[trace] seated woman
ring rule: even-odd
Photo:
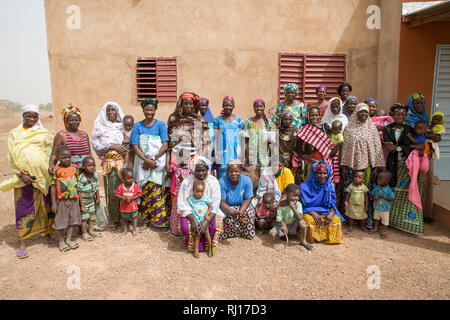
[[[303,208],[303,218],[308,226],[307,231],[306,240],[311,243],[324,241],[328,244],[341,244],[343,239],[342,230],[342,225],[343,218],[337,209],[336,204],[336,195],[333,183],[331,179],[331,168],[325,161],[321,161],[312,165],[309,180],[300,185],[300,198]]]
[[[183,180],[180,186],[177,199],[178,213],[180,217],[180,231],[184,238],[186,246],[189,252],[194,252],[194,242],[195,234],[192,230],[203,230],[208,228],[212,244],[212,248],[211,252],[214,254],[218,241],[219,237],[223,230],[223,214],[220,208],[221,195],[219,182],[215,177],[210,174],[211,166],[211,162],[206,158],[202,156],[196,156],[190,163],[190,169],[192,173]],[[193,189],[194,179],[201,180],[205,182],[205,187],[204,194],[212,199],[212,212],[209,216],[210,219],[204,219],[199,225],[193,214],[192,210],[188,202],[189,197],[193,194]],[[210,251],[207,245],[204,236],[199,240],[198,252]]]
[[[224,232],[220,239],[224,239],[236,237],[243,237],[251,240],[255,235],[255,209],[250,205],[253,195],[252,184],[251,180],[248,176],[241,174],[241,162],[238,160],[229,160],[227,168],[227,175],[221,178],[220,181],[221,198],[220,209],[227,215],[224,219]]]

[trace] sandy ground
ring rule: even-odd
[[[209,258],[203,253],[199,259],[195,259],[185,249],[181,238],[155,230],[147,230],[133,238],[130,233],[125,238],[116,233],[104,232],[103,237],[92,242],[85,242],[78,237],[79,248],[66,253],[60,253],[54,244],[49,244],[38,235],[28,240],[30,257],[21,261],[14,256],[17,243],[14,219],[13,192],[0,194],[0,299],[7,299],[450,299],[450,233],[437,224],[426,224],[424,237],[416,237],[391,228],[387,240],[355,230],[350,234],[344,234],[344,244],[334,246],[317,244],[312,252],[308,252],[294,240],[287,248],[283,242],[273,240],[267,235],[257,236],[251,241],[243,239],[233,239],[221,242],[213,258]],[[14,115],[14,119],[1,119],[0,130],[0,176],[3,180],[8,173],[6,159],[6,140],[8,132],[19,123],[19,115]],[[44,125],[52,131],[53,125],[48,113],[44,113],[42,117]],[[370,289],[368,285],[376,285],[377,270],[379,270],[379,289]],[[79,290],[74,279],[79,272]]]

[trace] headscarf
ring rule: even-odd
[[[312,165],[310,171],[309,180],[301,184],[300,185],[301,195],[300,193],[300,198],[303,208],[303,213],[307,213],[313,211],[317,212],[318,214],[325,215],[329,213],[330,208],[334,208],[336,213],[341,220],[344,221],[336,206],[336,195],[333,183],[331,179],[331,167],[323,160]],[[327,180],[324,184],[320,184],[317,179],[316,172],[316,167],[322,167],[326,166],[328,174]]]
[[[36,105],[29,104],[25,106],[24,105],[21,109],[22,113],[22,124],[26,123],[25,122],[23,116],[25,113],[30,112],[34,112],[40,114],[39,109],[40,108]],[[42,128],[42,124],[39,118],[38,121],[34,124],[33,128],[38,129]]]
[[[398,103],[396,103],[390,107],[389,112],[390,116],[392,117],[395,112],[400,109],[406,111],[404,112],[408,112],[409,107],[404,104]]]
[[[192,174],[194,174],[197,164],[204,164],[208,166],[208,174],[209,176],[212,165],[211,161],[207,158],[202,156],[197,156],[190,161],[189,165],[190,171],[191,169]]]
[[[371,98],[367,98],[369,99],[364,100],[365,105],[366,104],[371,101],[375,102],[378,108],[378,103],[375,99]]]
[[[154,105],[156,108],[159,102],[157,99],[149,98],[147,98],[143,100],[140,103],[140,104],[143,110],[146,107],[144,106],[150,105]]]
[[[293,83],[287,83],[284,87],[284,96],[286,96],[287,91],[289,90],[287,89],[294,88],[294,90],[296,94],[296,97],[299,93],[299,89],[297,84]]]
[[[234,98],[231,96],[226,96],[223,98],[223,102],[228,101],[232,102],[234,106]]]
[[[333,97],[335,98],[331,98],[328,102],[328,107],[322,119],[322,123],[326,123],[331,127],[333,122],[337,120],[341,121],[342,125],[342,130],[343,128],[344,130],[348,123],[348,120],[346,116],[342,113],[343,109],[343,105],[342,100],[338,97]],[[338,115],[333,114],[331,110],[331,104],[333,100],[338,100],[340,105],[340,110]]]
[[[63,119],[65,127],[68,128],[68,124],[67,120],[70,115],[72,114],[76,114],[80,117],[80,121],[82,119],[81,115],[81,111],[78,107],[74,106],[70,103],[69,102],[68,106],[62,109],[61,114],[63,114]]]
[[[268,119],[265,113],[263,115],[263,119],[265,124],[266,130],[269,130],[269,124]],[[263,105],[265,108],[265,101],[262,99],[258,99],[254,101],[253,104],[254,105],[258,103]]]
[[[407,104],[407,105],[409,109],[406,119],[406,124],[409,126],[414,127],[415,123],[420,120],[423,120],[429,123],[429,118],[426,111],[426,100],[425,96],[421,93],[413,93],[413,95],[412,93],[408,99]],[[420,114],[414,109],[413,105],[413,101],[420,98],[424,100],[424,108],[421,114]]]
[[[324,85],[319,85],[318,87],[317,85],[316,91],[315,89],[316,95],[320,89],[323,88],[325,89],[325,92],[327,92],[327,87]]]
[[[354,112],[355,111],[351,112],[351,111],[347,109],[347,103],[351,100],[355,100],[357,104],[358,102],[358,100],[356,96],[348,96],[345,102],[344,101],[343,109],[342,111],[344,115],[349,119]],[[355,108],[356,110],[356,107]]]
[[[445,122],[444,113],[437,111],[438,112],[434,112],[430,118],[430,130],[431,128],[433,132],[438,132],[444,129],[443,123]],[[438,115],[442,117],[442,121],[438,124],[434,125],[432,123],[433,118]]]
[[[96,151],[100,148],[114,144],[122,144],[123,138],[123,133],[122,131],[123,127],[122,123],[124,116],[124,114],[119,104],[115,102],[110,101],[110,102],[105,103],[97,117],[95,121],[91,137],[93,147]],[[117,118],[118,122],[112,122],[108,120],[107,113],[107,109],[109,106],[113,107],[117,114]]]
[[[203,119],[208,123],[213,123],[215,119],[209,107],[209,99],[204,97],[201,97],[200,100],[208,103],[208,107],[206,112],[204,116],[203,114]]]
[[[357,115],[359,111],[364,110],[368,111],[369,107],[363,103],[359,103],[356,107],[344,132],[344,139],[343,148],[340,153],[341,155],[341,164],[349,167],[355,170],[362,170],[368,167],[383,167],[385,164],[380,138],[376,127],[370,118],[370,117],[364,122],[360,122]]]

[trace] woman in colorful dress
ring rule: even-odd
[[[136,155],[134,163],[134,176],[136,182],[142,190],[142,195],[139,206],[139,211],[142,215],[143,229],[148,223],[157,228],[165,228],[169,227],[170,201],[170,192],[165,190],[163,184],[166,173],[166,153],[169,139],[165,123],[154,118],[157,109],[158,101],[155,99],[146,99],[141,102],[141,105],[145,119],[134,124],[130,138],[130,145],[132,145]]]
[[[342,204],[347,194],[344,190],[352,183],[354,176],[356,170],[365,170],[366,174],[365,184],[371,192],[376,183],[376,172],[385,166],[381,143],[377,129],[369,117],[369,107],[363,103],[357,104],[357,106],[347,126],[344,131],[344,141],[342,146],[340,163],[343,168],[342,172],[343,176],[342,191]],[[369,209],[368,216],[366,220],[366,226],[372,229],[372,209]],[[372,199],[369,194],[369,208],[371,208]]]
[[[319,107],[320,111],[320,115],[321,119],[322,119],[329,105],[329,104],[326,99],[327,91],[327,87],[323,85],[320,85],[316,88],[317,102],[314,106]]]
[[[328,244],[341,244],[343,239],[342,230],[342,224],[343,218],[339,212],[336,205],[336,195],[333,183],[331,179],[331,168],[325,161],[320,161],[312,165],[309,180],[300,185],[301,194],[300,198],[303,208],[303,218],[308,226],[307,231],[306,239],[309,243],[320,242],[324,241]]]
[[[282,113],[286,110],[290,111],[293,115],[293,126],[298,130],[306,123],[307,111],[307,105],[294,98],[299,95],[299,90],[298,86],[294,83],[287,83],[284,87],[284,102],[280,102],[276,109],[272,122],[278,127],[280,126],[280,118]]]
[[[290,111],[286,110],[281,115],[279,130],[279,153],[284,159],[283,165],[291,170],[293,169],[292,163],[292,159],[295,146],[297,130],[295,128],[292,124],[293,122],[293,116]]]
[[[227,215],[224,219],[224,231],[220,239],[227,239],[237,237],[245,238],[251,240],[255,235],[255,210],[251,203],[253,196],[253,192],[252,181],[248,176],[241,174],[241,161],[234,159],[229,161],[227,169],[227,175],[222,177],[219,181],[220,185],[221,196],[220,209]]]
[[[179,230],[182,234],[184,238],[185,244],[189,252],[194,252],[194,236],[193,229],[202,228],[209,230],[210,235],[212,242],[212,250],[214,254],[220,235],[223,231],[223,214],[220,208],[221,194],[219,182],[215,177],[210,174],[211,167],[211,163],[206,157],[198,156],[191,160],[189,167],[192,173],[184,179],[180,186],[177,200],[178,214],[180,217]],[[211,198],[213,206],[212,213],[215,216],[209,221],[205,219],[197,226],[198,223],[193,214],[190,206],[188,203],[189,196],[193,195],[193,185],[195,179],[204,181],[205,185],[205,189],[204,194]],[[199,252],[209,251],[205,237],[201,237],[199,245]]]
[[[242,118],[238,115],[232,113],[235,106],[234,98],[230,96],[225,96],[222,103],[223,114],[215,118],[214,128],[218,130],[218,136],[215,137],[215,156],[217,168],[217,178],[219,179],[227,174],[227,162],[233,159],[238,159],[241,155],[242,149],[240,132],[244,125]]]
[[[424,231],[423,212],[409,200],[409,186],[411,179],[409,172],[405,162],[410,153],[415,149],[424,149],[419,145],[413,145],[406,134],[414,134],[413,128],[405,124],[408,108],[405,104],[396,103],[390,109],[390,115],[394,118],[394,123],[387,125],[384,129],[383,134],[384,144],[387,148],[389,152],[386,165],[387,170],[391,171],[393,175],[391,182],[391,187],[395,187],[394,192],[395,196],[390,209],[390,226],[412,234],[423,235]],[[422,180],[419,175],[417,178],[417,184],[420,194],[422,191]]]
[[[174,112],[169,116],[168,123],[168,132],[170,139],[168,146],[167,159],[167,171],[172,177],[171,193],[172,197],[171,201],[172,205],[170,221],[170,226],[172,234],[177,235],[181,235],[179,231],[179,216],[177,206],[177,192],[183,180],[190,172],[188,165],[191,159],[196,156],[201,155],[210,159],[211,155],[211,138],[208,123],[202,115],[195,111],[200,108],[201,98],[194,93],[184,92],[179,98]],[[195,123],[201,124],[201,132],[195,133]],[[206,117],[211,121],[212,115]]]
[[[61,145],[67,145],[71,152],[72,156],[72,164],[80,168],[82,160],[87,156],[92,154],[89,139],[87,133],[79,129],[81,118],[81,112],[79,108],[70,104],[61,111],[63,118],[65,129],[58,132],[54,137],[52,153],[51,152],[49,168],[50,173],[54,173],[54,167],[56,164],[56,149]]]
[[[269,147],[271,142],[274,141],[275,136],[274,128],[272,122],[266,116],[264,112],[265,106],[265,102],[261,99],[254,100],[253,107],[255,116],[244,121],[243,134],[246,139],[246,147],[249,151],[249,163],[257,166],[258,176],[266,168],[269,166],[271,153]],[[272,132],[273,138],[271,135]]]
[[[326,123],[320,123],[320,110],[316,107],[311,107],[308,112],[307,124],[299,130],[296,136],[297,139],[294,151],[293,162],[295,168],[300,161],[304,161],[303,168],[296,169],[296,174],[297,182],[302,182],[309,179],[310,169],[313,164],[323,160],[332,165],[333,170],[332,179],[335,183],[339,182],[338,160],[336,156],[331,157],[330,154],[334,146],[329,137],[330,133],[330,126]]]
[[[8,138],[8,146],[7,157],[12,173],[11,177],[0,184],[0,191],[6,192],[14,188],[14,198],[16,222],[16,228],[18,233],[19,247],[15,254],[20,260],[29,256],[28,252],[26,248],[25,239],[37,234],[48,235],[53,232],[52,226],[54,221],[54,215],[51,210],[51,197],[49,191],[49,186],[50,176],[48,170],[48,165],[50,157],[52,140],[50,135],[47,129],[43,128],[39,118],[39,110],[38,106],[32,105],[27,105],[22,108],[22,123],[10,132]]]
[[[120,221],[119,208],[119,201],[115,196],[116,190],[121,183],[121,169],[123,168],[125,156],[128,151],[127,145],[123,144],[124,136],[122,123],[124,114],[119,104],[115,102],[107,102],[103,106],[94,123],[93,131],[91,136],[92,146],[98,157],[102,160],[101,164],[103,172],[103,176],[105,195],[109,218],[110,226],[110,231],[116,230]]]

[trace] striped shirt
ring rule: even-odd
[[[66,142],[67,147],[71,150],[72,156],[77,155],[88,155],[89,153],[89,147],[88,143],[87,134],[83,131],[80,130],[82,137],[83,138],[79,139],[73,138],[67,130],[64,130],[65,134],[67,138],[67,144]]]

